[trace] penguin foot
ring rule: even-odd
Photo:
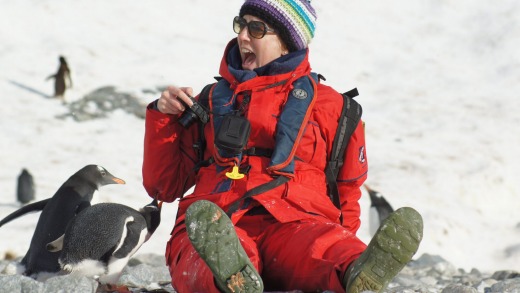
[[[189,239],[195,249],[211,270],[217,285],[224,292],[231,293],[256,293],[263,292],[263,285],[262,280],[243,248],[236,234],[235,229],[233,224],[225,212],[212,202],[205,200],[200,200],[195,202],[187,209],[186,216],[186,226]]]
[[[100,284],[101,285],[97,287],[96,293],[117,292],[122,293],[129,293],[131,292],[129,288],[128,287],[124,285],[104,284]]]

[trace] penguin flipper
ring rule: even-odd
[[[63,242],[65,234],[62,235],[62,236],[55,240],[51,242],[46,245],[46,249],[51,252],[57,252],[62,250],[63,248]]]
[[[81,201],[78,206],[77,206],[75,211],[75,215],[79,214],[81,211],[91,206],[91,203],[88,201]]]
[[[390,214],[394,212],[394,210],[390,204],[385,198],[384,196],[377,191],[372,189],[365,184],[364,186],[368,192],[370,197],[371,205],[371,207],[375,207],[376,208],[378,213],[379,213],[380,219],[382,221],[387,218]]]
[[[26,205],[21,208],[10,214],[0,221],[0,227],[9,222],[27,213],[32,212],[42,211],[50,200],[52,199],[50,198],[43,200]]]
[[[140,241],[140,235],[143,228],[139,223],[135,222],[133,217],[128,217],[126,221],[125,230],[123,234],[119,244],[114,251],[112,255],[117,258],[123,258],[128,257],[131,252],[136,248]]]

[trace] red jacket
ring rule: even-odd
[[[198,129],[196,124],[185,130],[177,121],[177,116],[163,114],[149,106],[147,112],[144,144],[143,183],[149,195],[170,203],[181,196],[195,184],[193,193],[182,198],[179,204],[178,221],[183,221],[185,209],[195,200],[207,199],[215,202],[225,210],[247,191],[273,179],[268,169],[271,158],[259,156],[243,156],[239,165],[251,167],[245,178],[237,180],[232,180],[229,189],[223,192],[218,187],[230,182],[224,175],[225,172],[217,172],[216,164],[201,168],[197,174],[193,171],[197,158],[193,145],[198,141]],[[329,218],[333,222],[339,222],[340,211],[333,205],[327,193],[326,180],[324,169],[331,150],[343,102],[342,96],[330,87],[317,82],[314,86],[315,100],[307,118],[306,125],[302,130],[295,147],[294,176],[285,184],[255,196],[255,202],[246,209],[235,212],[232,218],[235,222],[251,207],[262,205],[279,221],[286,222],[317,216]],[[307,52],[302,56],[292,70],[277,74],[257,76],[241,83],[237,78],[232,56],[237,44],[234,39],[227,47],[221,63],[220,73],[233,93],[233,98],[240,99],[241,94],[245,92],[251,93],[249,105],[245,115],[251,124],[251,132],[247,147],[270,149],[275,147],[275,134],[277,123],[292,88],[292,82],[310,73],[310,66]],[[350,139],[344,159],[344,164],[337,178],[343,217],[343,225],[355,234],[360,224],[360,210],[358,202],[361,194],[360,187],[367,177],[367,163],[363,123],[360,122]],[[215,136],[212,122],[214,117],[210,114],[211,118],[204,131],[207,143],[205,158],[215,157],[216,151],[213,142]],[[210,101],[214,98],[212,91]]]

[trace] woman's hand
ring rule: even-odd
[[[157,107],[159,111],[165,114],[171,114],[176,115],[180,114],[185,110],[185,106],[179,101],[179,99],[185,102],[188,106],[192,107],[193,103],[189,97],[193,95],[193,89],[190,87],[182,87],[178,88],[174,86],[169,86],[161,95],[157,103]]]

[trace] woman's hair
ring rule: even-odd
[[[309,44],[314,36],[316,21],[317,17],[314,9],[311,5],[310,0],[246,0],[240,9],[239,16],[250,15],[257,17],[266,22],[269,27],[275,29],[289,51],[291,52],[307,48]]]

